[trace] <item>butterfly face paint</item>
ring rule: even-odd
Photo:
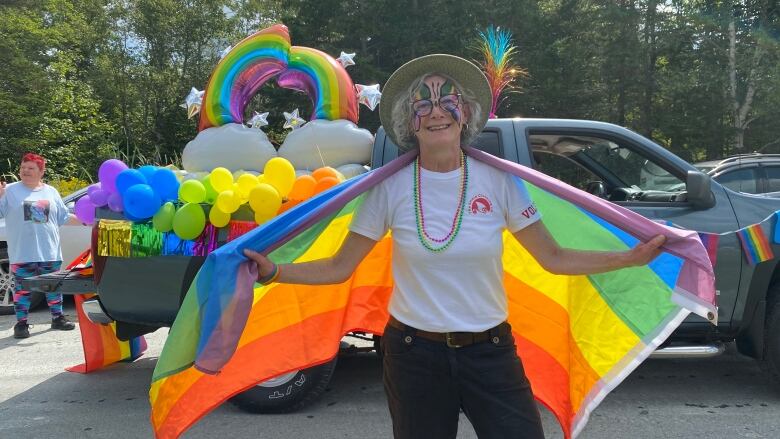
[[[433,77],[421,84],[412,97],[412,107],[414,114],[414,127],[415,131],[419,131],[422,117],[430,115],[435,105],[439,106],[450,114],[459,125],[462,117],[460,105],[460,97],[454,85],[447,80],[443,80],[438,77]]]

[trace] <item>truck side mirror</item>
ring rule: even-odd
[[[687,197],[687,201],[692,204],[695,209],[707,209],[713,207],[715,204],[715,199],[711,189],[711,177],[699,171],[688,170],[686,181]]]

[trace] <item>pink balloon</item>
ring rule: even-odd
[[[98,174],[102,189],[112,193],[117,192],[116,181],[117,176],[124,170],[128,169],[128,166],[120,160],[116,159],[109,159],[102,163],[99,169]]]
[[[92,202],[89,195],[85,195],[77,200],[74,207],[75,214],[78,219],[82,222],[86,224],[93,224],[95,219],[95,206]]]
[[[123,201],[121,195],[115,192],[110,194],[108,198],[107,203],[110,209],[115,212],[123,212]]]

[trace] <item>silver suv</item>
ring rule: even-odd
[[[738,155],[721,160],[707,161],[694,164],[697,168],[711,176],[715,181],[732,190],[743,193],[768,196],[780,198],[780,154],[771,154],[751,153]]]

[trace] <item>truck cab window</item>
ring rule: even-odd
[[[610,140],[588,135],[554,134],[531,133],[529,137],[535,164],[535,168],[568,184],[615,201],[675,202],[684,200],[685,183],[658,164],[633,149]]]

